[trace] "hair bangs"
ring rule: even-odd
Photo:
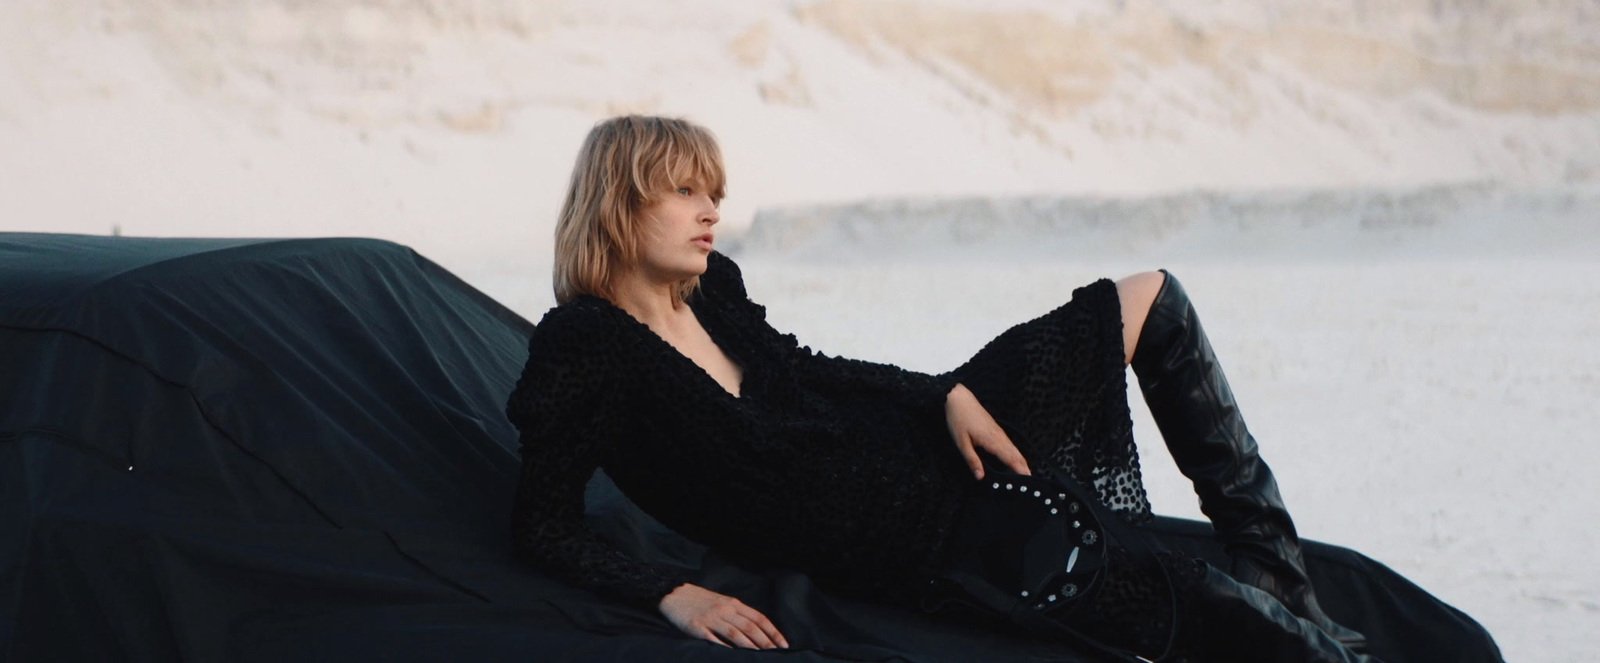
[[[653,200],[686,184],[697,184],[717,202],[726,197],[726,184],[724,164],[714,138],[705,130],[697,126],[676,126],[667,123],[643,147],[636,164],[635,183],[639,196],[644,200]]]

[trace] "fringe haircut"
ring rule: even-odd
[[[646,205],[677,189],[679,184],[699,179],[716,202],[725,197],[725,171],[720,149],[710,131],[687,120],[653,116],[627,115],[605,119],[594,126],[580,148],[555,231],[552,285],[558,305],[584,293],[614,301],[613,278],[640,259],[643,228],[639,214]],[[698,275],[680,283],[676,294],[681,303],[699,286]]]

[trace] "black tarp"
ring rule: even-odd
[[[789,651],[733,650],[682,635],[658,614],[616,605],[522,567],[509,555],[507,523],[517,468],[516,435],[502,408],[525,360],[529,323],[407,247],[372,239],[163,239],[0,232],[0,661],[753,660],[1086,661],[1065,646],[824,594],[794,570],[740,568],[663,528],[623,497],[601,472],[590,485],[589,520],[631,554],[696,569],[699,584],[740,598],[771,616],[793,645]],[[1462,645],[1493,651],[1478,625],[1376,562],[1345,549],[1308,542],[1313,575],[1330,613],[1371,634],[1377,652],[1395,661],[1480,660],[1449,655]],[[1174,543],[1216,560],[1203,523],[1162,519]]]

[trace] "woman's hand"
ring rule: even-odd
[[[974,447],[986,450],[1019,474],[1031,475],[1025,459],[1003,430],[966,386],[958,383],[947,396],[945,407],[948,428],[955,443],[978,480],[984,478],[984,467]]]
[[[788,648],[788,642],[765,615],[735,598],[715,592],[691,583],[686,583],[679,586],[661,600],[658,607],[671,623],[687,634],[726,646],[731,642],[741,647],[759,649],[779,647]]]

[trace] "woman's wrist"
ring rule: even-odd
[[[972,394],[963,384],[957,382],[946,395],[946,404],[950,403],[954,399],[963,398]]]
[[[692,587],[693,583],[683,582],[676,586],[672,590],[661,596],[657,603],[658,610],[664,611],[669,599],[675,597],[682,598],[685,587]]]

